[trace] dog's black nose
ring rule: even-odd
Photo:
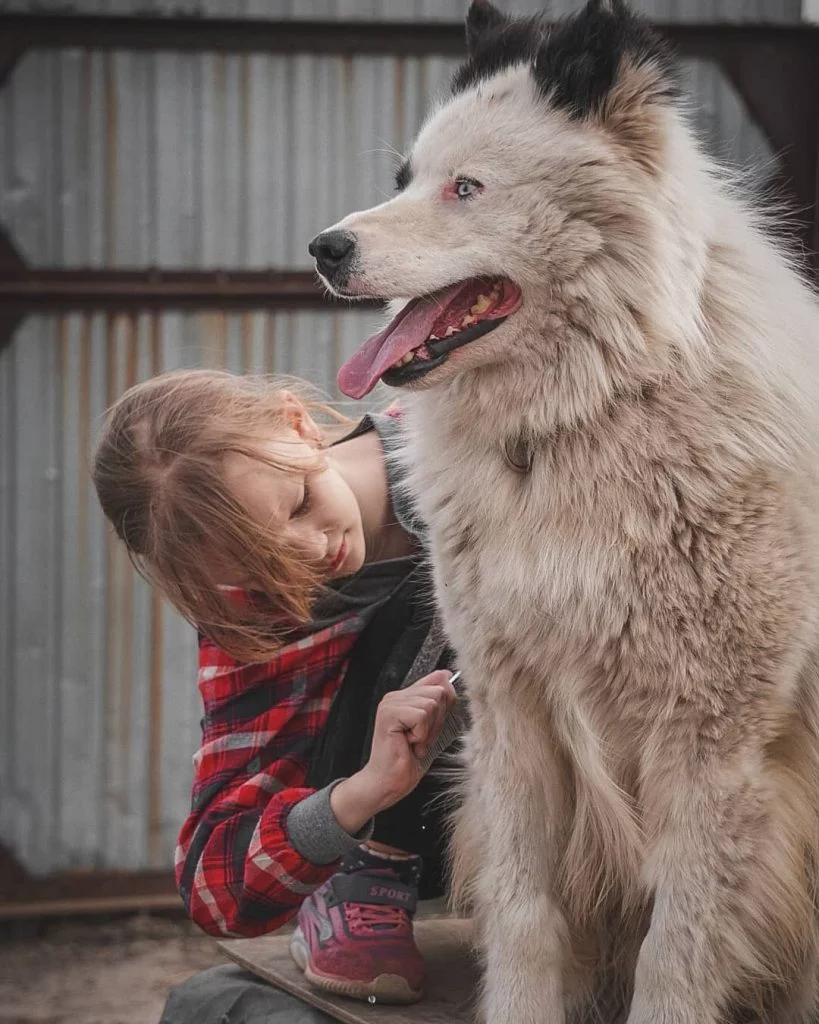
[[[351,259],[356,247],[356,236],[350,232],[342,230],[332,230],[318,235],[309,243],[308,252],[315,258],[318,270],[326,277],[331,278]]]

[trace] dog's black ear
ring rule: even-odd
[[[672,73],[672,62],[666,46],[645,21],[634,14],[623,0],[589,0],[585,8],[575,16],[559,23],[539,50],[534,63],[534,75],[541,91],[550,97],[554,105],[568,110],[573,118],[581,118],[599,109],[615,82],[622,61],[627,56],[635,66],[654,65],[667,82],[670,93],[676,85],[676,75]]]
[[[470,55],[474,55],[478,47],[480,39],[488,32],[500,28],[510,20],[488,0],[472,0],[466,18],[466,36],[467,50]]]

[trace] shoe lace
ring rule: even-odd
[[[358,927],[364,930],[394,930],[406,927],[406,911],[399,907],[370,904],[348,904],[346,909],[349,924],[354,928]]]

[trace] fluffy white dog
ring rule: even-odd
[[[412,486],[429,527],[438,599],[464,671],[474,720],[466,745],[467,783],[454,841],[455,888],[475,909],[485,966],[484,1017],[491,1024],[627,1019],[630,1024],[714,1024],[725,1021],[808,1022],[817,1011],[817,865],[819,861],[819,494],[817,490],[819,311],[813,294],[756,214],[701,151],[686,121],[673,62],[663,44],[620,0],[595,0],[563,23],[507,19],[488,3],[474,0],[468,16],[469,59],[414,144],[391,201],[348,217],[310,243],[321,274],[338,295],[412,299],[340,372],[342,390],[361,397],[379,380],[406,387]]]

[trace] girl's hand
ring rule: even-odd
[[[422,760],[440,733],[448,710],[458,698],[450,680],[452,673],[439,669],[409,687],[386,694],[377,708],[370,758],[364,768],[335,787],[331,795],[331,807],[339,824],[349,833],[356,834],[372,816],[397,803],[417,786],[423,775]]]

